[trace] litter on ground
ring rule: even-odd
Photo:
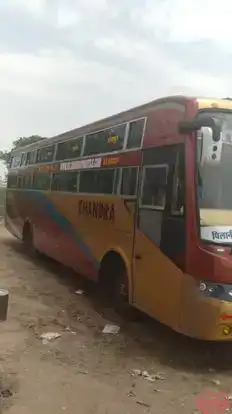
[[[120,327],[118,325],[106,324],[105,327],[104,327],[102,332],[106,334],[111,334],[115,335],[115,334],[119,333],[120,329]]]

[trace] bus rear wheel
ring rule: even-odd
[[[33,231],[31,226],[29,222],[24,223],[22,238],[25,251],[27,254],[28,255],[33,258],[36,256],[36,250],[34,246],[34,242]]]
[[[107,296],[114,308],[117,314],[125,319],[134,319],[134,311],[129,303],[129,284],[128,277],[125,265],[120,255],[114,252],[109,252],[104,258],[101,265],[100,272],[100,288]]]

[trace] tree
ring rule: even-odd
[[[33,136],[25,137],[21,137],[13,141],[12,149],[9,151],[4,151],[0,150],[0,160],[1,160],[6,163],[8,162],[11,152],[16,149],[19,148],[23,147],[27,145],[32,144],[41,140],[46,139],[46,138],[36,135],[31,135]]]

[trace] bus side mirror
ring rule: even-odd
[[[199,161],[202,166],[204,163],[211,164],[215,164],[220,163],[221,159],[222,151],[222,135],[221,133],[219,138],[220,139],[215,142],[213,138],[213,132],[211,128],[209,127],[201,127],[200,131],[198,132],[198,136],[197,138],[199,142],[198,147]]]
[[[200,153],[199,160],[201,164],[206,163],[214,164],[221,162],[222,144],[222,136],[221,125],[220,121],[212,117],[207,116],[199,116],[191,121],[187,122],[179,122],[179,132],[182,134],[186,133],[197,132],[197,138],[200,145],[198,143],[198,148],[200,147]]]

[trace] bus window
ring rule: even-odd
[[[132,196],[136,194],[137,177],[138,173],[138,168],[136,167],[124,167],[126,168],[122,168],[122,176],[121,181],[120,194],[123,195]]]
[[[44,172],[37,172],[34,174],[33,187],[34,189],[41,190],[49,190],[50,188],[50,173]]]
[[[184,155],[182,151],[178,151],[176,158],[175,169],[173,179],[173,189],[171,207],[171,213],[175,215],[183,215],[184,213],[185,201],[185,174]]]
[[[53,161],[53,158],[55,149],[55,145],[49,145],[51,146],[41,148],[37,150],[36,159],[36,163],[44,163]]]
[[[7,183],[7,187],[10,188],[17,188],[18,177],[15,173],[15,175],[8,175]]]
[[[52,191],[75,192],[77,192],[77,179],[78,173],[76,172],[62,172],[60,173],[54,173],[52,177]]]
[[[26,189],[30,189],[32,186],[32,175],[30,174],[24,174],[26,175],[22,176],[22,188]]]
[[[17,184],[17,188],[22,188],[23,186],[23,176],[21,175],[18,176]]]
[[[151,208],[162,210],[165,208],[166,198],[166,189],[168,170],[168,165],[157,165],[153,166],[148,166],[144,167],[143,176],[142,194],[141,201],[141,206]]]
[[[61,160],[70,159],[76,158],[80,156],[81,154],[83,143],[83,137],[78,137],[80,138],[75,138],[71,140],[64,142],[59,143],[57,147],[56,160],[61,161]]]
[[[139,148],[141,145],[144,129],[145,119],[141,119],[134,121],[130,122],[129,127],[129,131],[127,145],[127,149],[135,148]]]
[[[14,157],[12,156],[10,156],[10,157],[7,164],[8,169],[12,168],[12,165]]]
[[[11,168],[16,168],[20,167],[21,161],[21,159],[22,155],[20,154],[21,155],[14,156],[12,161]]]
[[[94,133],[87,135],[85,144],[84,155],[91,155],[110,152],[119,150],[123,149],[124,140],[126,128],[126,124],[122,124],[111,128]]]
[[[26,156],[26,165],[30,165],[34,163],[34,151],[30,151],[32,152],[28,152]]]
[[[21,167],[26,165],[26,162],[27,154],[25,153],[22,154],[21,163],[20,165]]]
[[[116,170],[114,169],[106,169],[102,170],[95,170],[81,171],[80,174],[80,192],[86,193],[107,194],[113,194],[114,188],[114,179]]]

